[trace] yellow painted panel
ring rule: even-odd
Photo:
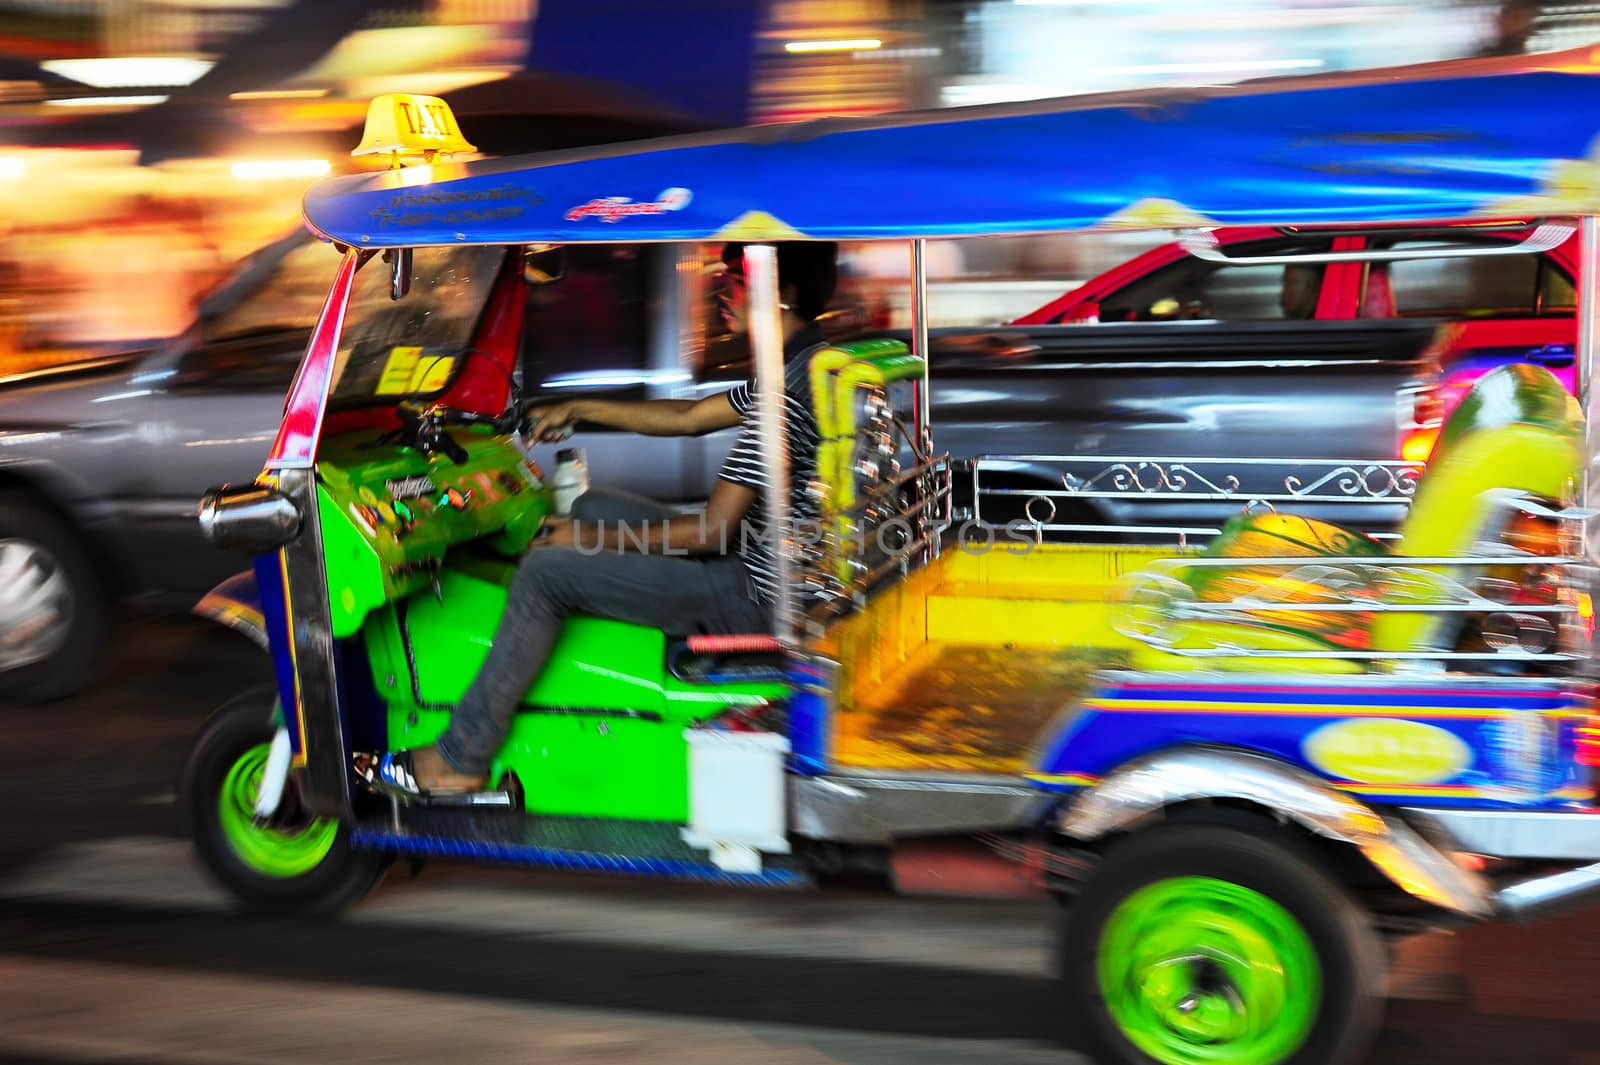
[[[1020,647],[1098,648],[1129,649],[1134,642],[1111,629],[1109,608],[1102,602],[1037,599],[973,598],[936,595],[928,600],[928,632],[930,641],[984,645],[1010,645]]]
[[[1153,546],[1047,545],[999,545],[983,554],[966,551],[951,552],[952,563],[947,573],[951,580],[1006,584],[1109,584],[1121,576],[1161,559],[1194,555],[1197,551]]]

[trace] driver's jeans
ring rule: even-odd
[[[606,550],[595,554],[596,534],[580,530],[578,543],[590,548],[534,547],[524,554],[509,590],[507,605],[485,662],[455,710],[448,728],[438,741],[438,752],[453,769],[465,775],[484,776],[504,741],[525,694],[546,663],[566,617],[576,614],[599,616],[662,629],[672,636],[706,633],[756,633],[770,631],[770,611],[756,599],[745,567],[738,555],[652,555]],[[593,489],[575,501],[571,515],[575,521],[608,525],[666,521],[674,513],[654,501],[620,492]]]

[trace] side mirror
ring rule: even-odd
[[[551,244],[537,244],[523,247],[522,274],[524,282],[531,286],[547,285],[560,281],[564,275],[565,261],[565,251],[563,246]]]
[[[234,486],[224,485],[207,492],[200,502],[198,517],[202,532],[206,539],[217,547],[258,555],[273,551],[298,538],[302,525],[302,516],[293,501],[273,487],[257,484]]]
[[[413,266],[412,248],[387,249],[384,253],[384,261],[391,264],[390,292],[391,300],[397,301],[406,295],[409,290]]]

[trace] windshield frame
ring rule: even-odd
[[[374,251],[363,252],[352,281],[338,333],[331,372],[324,404],[328,413],[391,407],[403,401],[430,403],[448,394],[459,382],[480,337],[495,294],[504,277],[506,260],[515,245],[468,244],[451,246],[437,245],[413,249],[413,279],[408,293],[397,301],[389,298],[388,263]],[[382,269],[381,297],[372,303],[372,315],[403,315],[416,312],[418,302],[441,291],[444,286],[421,284],[418,274],[429,265],[427,259],[431,253],[453,253],[468,255],[493,254],[495,261],[486,264],[481,287],[474,282],[474,293],[481,293],[476,308],[459,320],[459,343],[418,346],[423,350],[430,346],[451,348],[454,361],[447,378],[434,389],[363,395],[339,395],[340,385],[348,383],[355,342],[350,330],[361,307],[363,276],[371,283],[374,277],[370,263],[377,261]],[[393,359],[397,345],[390,345],[386,356],[378,351],[362,355],[357,363]],[[443,358],[443,352],[427,358]],[[419,365],[424,364],[424,357],[419,354]]]

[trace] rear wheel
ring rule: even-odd
[[[242,694],[216,711],[207,722],[191,754],[184,776],[184,807],[200,858],[209,873],[247,909],[274,912],[334,913],[360,900],[375,886],[388,865],[387,856],[351,847],[347,827],[334,820],[311,817],[300,809],[291,779],[275,815],[265,820],[256,817],[254,807],[276,728],[275,693],[268,687]]]
[[[1384,966],[1381,944],[1365,916],[1290,838],[1207,826],[1173,824],[1137,835],[1113,848],[1066,916],[1062,966],[1075,1032],[1098,1062],[1146,1065],[1329,1065],[1357,1060],[1371,1042],[1381,1013]]]
[[[99,575],[76,531],[66,521],[15,492],[0,493],[0,679],[0,699],[10,702],[42,702],[61,698],[86,685],[94,676],[104,655],[110,611]]]

